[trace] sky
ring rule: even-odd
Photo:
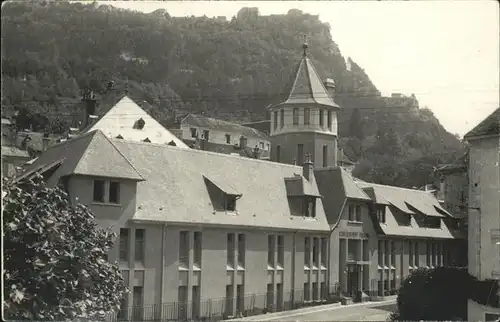
[[[225,16],[231,19],[242,7],[257,7],[261,15],[285,14],[291,9],[298,9],[310,14],[319,15],[320,21],[329,23],[332,37],[345,58],[350,57],[363,68],[382,95],[388,96],[392,93],[415,94],[421,107],[429,107],[448,131],[462,136],[499,107],[500,85],[499,77],[500,71],[499,4],[495,1],[451,1],[167,1],[99,1],[99,3],[148,13],[158,9],[166,9],[171,16]]]

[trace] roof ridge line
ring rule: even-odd
[[[106,139],[115,149],[125,160],[134,170],[143,180],[146,180],[138,170],[130,161],[127,157],[124,156],[124,155],[119,149],[113,142],[113,141],[101,132],[101,133]]]

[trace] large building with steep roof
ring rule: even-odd
[[[338,284],[342,293],[356,300],[375,299],[396,294],[402,281],[411,271],[421,267],[456,266],[465,264],[460,262],[459,246],[463,239],[456,227],[457,220],[441,207],[437,199],[430,192],[369,183],[354,179],[347,171],[340,167],[315,169],[315,176],[320,194],[324,196],[325,213],[332,232],[330,240],[330,283]]]
[[[270,138],[272,145],[272,160],[277,162],[302,165],[306,153],[311,154],[315,168],[337,166],[337,138],[338,134],[337,123],[337,112],[340,108],[333,99],[333,94],[335,86],[333,80],[328,79],[323,83],[307,54],[307,44],[303,45],[303,55],[296,69],[291,87],[287,92],[287,96],[281,102],[268,106],[271,116]]]
[[[500,108],[498,108],[463,137],[469,144],[469,153],[468,176],[469,180],[468,203],[468,265],[469,273],[481,280],[490,279],[500,281]],[[493,306],[484,306],[470,299],[468,305],[468,321],[475,321],[481,320],[488,321],[498,320],[500,316],[500,302]]]
[[[307,159],[302,167],[163,144],[114,138],[97,129],[49,148],[27,168],[20,180],[36,172],[42,173],[49,186],[58,185],[67,191],[72,204],[83,203],[90,207],[100,226],[114,229],[119,235],[116,245],[109,255],[109,259],[118,261],[126,283],[131,292],[125,299],[118,317],[136,320],[163,319],[183,320],[233,316],[237,314],[255,314],[264,310],[289,309],[305,302],[323,302],[333,288],[328,285],[327,244],[329,228],[311,162]]]

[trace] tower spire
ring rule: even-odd
[[[307,41],[307,36],[308,35],[304,34],[303,35],[304,42],[302,46],[303,50],[303,56],[306,57],[307,55],[308,44]]]

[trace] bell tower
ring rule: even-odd
[[[314,168],[337,166],[337,155],[338,151],[337,138],[338,133],[337,126],[337,113],[340,108],[333,100],[335,86],[332,79],[327,79],[323,83],[307,54],[308,45],[305,41],[302,47],[303,54],[294,74],[294,79],[285,99],[281,102],[268,107],[271,115],[270,138],[272,145],[272,161],[291,164],[303,165],[306,152],[311,156]]]

